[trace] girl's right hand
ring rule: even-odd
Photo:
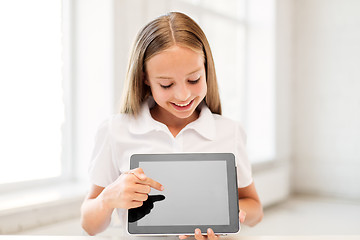
[[[115,181],[104,189],[101,194],[103,206],[108,209],[121,208],[125,209],[136,208],[142,206],[144,201],[148,200],[148,193],[150,193],[151,188],[161,191],[165,188],[161,184],[150,178],[146,176],[141,168],[137,168],[129,171],[120,175]]]

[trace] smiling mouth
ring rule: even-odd
[[[172,101],[173,106],[177,109],[186,109],[191,106],[194,100],[192,100],[189,102],[184,104],[180,104],[174,103]]]
[[[188,102],[190,103],[182,104],[178,104],[174,103],[175,105],[181,107],[185,107],[189,105],[192,101]]]

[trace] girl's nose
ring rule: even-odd
[[[179,86],[175,91],[175,95],[176,99],[180,100],[181,101],[185,101],[189,99],[191,95],[191,91],[190,90],[186,85],[181,85],[183,86]]]

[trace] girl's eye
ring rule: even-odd
[[[163,88],[166,89],[170,88],[173,84],[172,83],[168,85],[159,85]]]
[[[189,80],[188,82],[191,84],[195,84],[199,82],[200,78],[199,78],[195,80]]]

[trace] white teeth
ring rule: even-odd
[[[180,107],[184,107],[190,104],[190,102],[186,104],[178,104],[174,103],[175,105]]]

